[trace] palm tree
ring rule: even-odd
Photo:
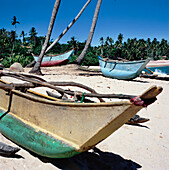
[[[70,38],[72,39],[69,41],[67,41],[68,44],[74,48],[76,47],[77,41],[74,36]]]
[[[81,10],[78,14],[73,20],[66,28],[59,36],[47,49],[45,52],[46,53],[61,39],[67,32],[78,19],[81,15],[85,9],[91,1],[92,0],[88,0]]]
[[[15,26],[15,31],[11,31],[12,41],[13,45],[12,49],[12,53],[10,54],[12,54],[14,49],[16,38],[16,24],[21,24],[19,23],[21,22],[17,21],[16,16],[13,16],[11,23],[11,24]]]
[[[93,19],[92,23],[88,37],[87,41],[86,42],[85,46],[81,54],[80,55],[75,61],[76,64],[80,65],[85,56],[90,45],[92,40],[96,25],[97,21],[100,8],[102,0],[98,0],[97,3]]]
[[[104,44],[104,38],[102,37],[101,36],[100,41],[101,46],[105,45]]]
[[[32,69],[31,68],[30,73],[33,73],[42,75],[40,68],[42,60],[44,56],[45,52],[47,48],[47,46],[49,42],[52,31],[54,24],[54,23],[56,16],[57,13],[60,5],[60,1],[62,0],[56,0],[54,6],[50,22],[48,29],[48,31],[44,44],[43,44],[41,52],[36,63]]]
[[[14,49],[15,45],[16,37],[16,32],[12,30],[11,33],[10,37],[11,39],[12,45],[13,43],[11,51],[11,57],[13,54]]]
[[[21,38],[22,36],[23,42],[24,44],[25,42],[25,35],[26,35],[23,30],[20,35]]]
[[[36,44],[36,41],[37,37],[35,36],[39,33],[37,33],[35,27],[32,27],[30,31],[29,30],[29,35],[30,35],[29,39],[35,48]]]
[[[100,45],[99,49],[101,52],[101,54],[99,55],[103,56],[104,44],[104,38],[102,37],[101,36],[100,41],[101,47]]]
[[[123,36],[121,33],[118,35],[118,41],[116,41],[116,45],[118,49],[119,47],[121,50],[122,46]]]
[[[114,41],[110,36],[108,40],[110,44],[111,47],[113,45]]]
[[[11,22],[13,26],[14,24],[15,28],[15,32],[16,31],[16,24],[20,24],[19,20],[18,22],[15,15],[14,17],[13,15],[12,21]]]

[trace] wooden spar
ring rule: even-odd
[[[162,92],[163,88],[161,87],[156,87],[155,85],[145,91],[140,97],[141,99],[146,100],[154,98],[159,94]]]
[[[91,93],[95,93],[97,92],[93,89],[85,85],[79,83],[73,82],[46,82],[55,86],[74,86],[82,88],[91,92]],[[47,81],[43,79],[34,75],[22,74],[24,73],[20,74],[15,73],[15,74],[24,76],[30,78],[36,79],[41,81],[45,82]],[[34,84],[30,83],[24,83],[23,87],[28,88],[32,88],[36,87]],[[12,74],[10,73],[3,73],[2,72],[3,76],[9,76]],[[22,84],[18,83],[20,84],[15,84],[15,87],[22,87]]]
[[[91,93],[95,93],[97,92],[93,89],[85,85],[79,83],[71,82],[45,82],[55,86],[74,86],[79,87],[91,92]],[[24,84],[18,83],[13,83],[11,84],[5,84],[1,85],[1,89],[2,88],[12,89],[12,87],[19,88],[33,88],[43,86],[39,84],[40,85],[35,85],[35,83],[22,83]]]
[[[153,74],[154,74],[154,72],[146,67],[144,68],[149,71]]]
[[[66,28],[59,36],[46,50],[45,53],[46,53],[60,40],[65,33],[66,35],[66,33],[78,19],[80,17],[84,10],[88,5],[91,1],[92,0],[88,0],[81,10],[75,18],[74,20],[73,18],[73,20]]]
[[[38,85],[38,86],[42,86],[50,88],[56,90],[62,95],[65,93],[69,94],[70,95],[74,95],[74,92],[67,91],[67,92],[61,88],[57,87],[53,85],[51,84],[53,83],[50,84],[44,80],[36,76],[33,76],[33,79],[29,77],[32,77],[32,75],[21,74],[13,73],[8,73],[0,72],[0,76],[10,76],[21,80],[30,82],[37,85],[35,87]],[[95,93],[97,92],[93,89],[81,84],[72,82],[69,82],[65,83],[65,85],[62,83],[63,86],[68,86],[68,84],[72,86],[77,86],[85,89],[93,93]],[[104,100],[100,98],[97,98],[101,101],[99,102],[104,102]],[[82,93],[80,93],[79,96],[82,96]],[[58,81],[58,85],[59,87],[59,83]],[[52,84],[57,84],[55,83],[54,83]],[[39,80],[36,80],[37,79]],[[60,85],[61,87],[61,84]]]
[[[26,88],[31,87],[31,89],[34,85],[34,87],[41,86],[47,87],[53,89],[57,91],[62,95],[65,93],[65,94],[72,95],[72,97],[75,93],[74,91],[66,90],[63,89],[55,86],[55,85],[60,86],[68,86],[72,85],[73,86],[77,86],[85,88],[87,90],[92,92],[93,93],[88,93],[76,92],[76,96],[81,97],[82,97],[82,94],[85,97],[97,97],[101,102],[105,101],[101,98],[113,98],[126,99],[130,99],[135,97],[137,97],[133,95],[117,94],[99,94],[94,91],[92,90],[94,89],[88,88],[88,87],[78,83],[70,82],[44,82],[37,80],[25,77],[22,75],[21,75],[14,73],[7,73],[1,72],[1,76],[9,76],[20,79],[21,80],[30,82],[25,85],[23,84],[13,84],[15,83],[10,84],[0,85],[0,88],[9,89],[11,89],[18,86],[19,88],[27,86],[26,87]],[[139,97],[144,100],[148,100],[156,97],[162,91],[162,87],[158,87],[154,86],[149,89]]]
[[[96,93],[84,93],[84,94],[81,92],[76,92],[76,95],[82,97],[83,94],[85,97],[89,97],[106,98],[113,98],[126,99],[130,99],[137,96],[132,95],[116,94],[101,94],[94,92]],[[16,89],[29,88],[40,87],[44,86],[46,87],[48,86],[46,86],[42,83],[37,83],[36,85],[35,81],[31,81],[34,83],[22,83],[24,84],[18,83],[4,84],[0,84],[0,88],[4,89],[9,90],[16,88]],[[79,83],[69,82],[44,82],[49,84],[50,85],[47,87],[54,89],[60,93],[62,94],[66,93],[64,94],[72,95],[72,97],[75,93],[74,91],[66,90],[56,87],[53,85],[62,86],[76,86],[74,85]],[[20,78],[18,78],[22,80],[24,79]],[[85,88],[86,90],[88,89],[86,88]],[[26,81],[28,80],[23,80]],[[78,87],[80,87],[79,85]],[[103,99],[102,101],[104,101]]]
[[[137,96],[132,95],[118,94],[107,94],[91,93],[84,93],[84,96],[87,97],[108,98],[113,98],[126,99],[130,99]],[[14,88],[28,88],[41,87],[45,85],[41,85],[44,83],[37,84],[37,86],[33,83],[24,83],[22,84],[12,83],[10,84],[0,84],[0,88],[8,90],[10,90]],[[60,93],[64,94],[65,93],[69,95],[74,95],[74,91],[66,90],[56,87],[52,88],[53,86],[54,85],[49,85],[44,87],[47,87],[54,89]],[[82,97],[82,92],[77,92],[76,95]]]

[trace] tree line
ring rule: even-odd
[[[155,60],[163,59],[165,55],[165,59],[169,59],[169,44],[166,39],[162,39],[159,42],[155,37],[152,41],[149,37],[147,40],[134,38],[133,39],[129,38],[125,42],[124,39],[123,34],[120,33],[118,36],[116,41],[109,37],[100,37],[100,41],[98,46],[93,46],[89,45],[89,47],[84,59],[80,65],[99,65],[97,55],[103,56],[107,58],[114,59],[123,59],[132,61],[135,60],[140,60],[148,58],[146,57],[151,57]],[[23,30],[18,36],[16,28],[16,24],[20,24],[19,23],[14,16],[12,23],[16,29],[14,30],[8,31],[4,28],[0,29],[0,57],[1,63],[5,66],[3,67],[8,67],[15,62],[19,62],[24,67],[32,61],[33,61],[33,54],[38,55],[40,54],[42,46],[45,40],[45,36],[38,36],[38,33],[33,26],[27,34]],[[75,52],[70,61],[72,64],[76,59],[82,52],[85,46],[86,42],[79,42],[75,36],[72,36],[70,40],[63,44],[57,43],[48,53],[52,54],[56,54],[63,53],[75,47],[76,47]],[[54,40],[49,40],[49,46],[53,41]]]

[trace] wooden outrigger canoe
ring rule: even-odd
[[[38,93],[30,90],[24,92],[6,87],[7,83],[0,79],[0,132],[5,136],[14,142],[23,147],[39,155],[52,158],[68,158],[90,149],[106,138],[119,128],[138,112],[146,103],[152,103],[156,97],[162,90],[162,88],[154,86],[149,89],[138,98],[144,103],[137,105],[141,102],[136,100],[135,99],[111,102],[91,103],[82,103],[68,102],[44,95]],[[11,87],[15,84],[7,84]],[[93,95],[99,95],[90,93]],[[100,96],[104,97],[104,94]]]
[[[41,67],[55,66],[67,64],[69,61],[71,57],[74,52],[74,49],[71,50],[66,52],[55,56],[44,56],[42,61],[41,63]],[[38,56],[33,56],[36,62],[37,62],[38,58]]]
[[[129,61],[125,62],[116,60],[104,60],[102,57],[98,56],[100,66],[102,74],[106,77],[108,77],[117,79],[126,80],[130,80],[135,78],[139,76],[147,64],[151,59],[152,58],[147,58],[146,60],[134,61]]]

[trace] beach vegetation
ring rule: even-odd
[[[99,55],[106,58],[115,59],[123,59],[132,61],[135,60],[147,59],[145,58],[150,57],[156,60],[165,59],[169,59],[169,42],[163,38],[160,41],[155,38],[151,40],[150,38],[145,39],[129,38],[124,42],[124,35],[120,33],[117,38],[117,40],[112,39],[110,36],[106,37],[101,37],[99,41],[99,46],[93,46],[89,45],[87,52],[81,64],[82,65],[99,65],[98,60]],[[19,62],[24,67],[32,61],[33,61],[33,54],[38,55],[40,54],[43,45],[45,40],[45,36],[38,36],[38,32],[37,32],[36,28],[32,27],[28,33],[25,33],[24,30],[18,36],[17,32],[13,30],[9,31],[4,28],[0,28],[0,59],[2,64],[6,67],[8,67],[15,62]],[[63,53],[75,47],[77,48],[69,63],[73,63],[78,57],[82,52],[85,46],[86,41],[82,42],[78,41],[78,37],[73,36],[65,43],[56,43],[53,48],[49,50],[48,54],[58,54]],[[50,40],[49,45],[54,41]]]

